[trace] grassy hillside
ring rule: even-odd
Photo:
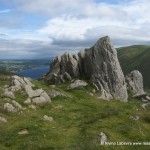
[[[132,99],[127,103],[116,101],[106,101],[97,99],[97,94],[94,94],[94,96],[90,96],[89,91],[93,88],[89,86],[85,89],[67,90],[67,84],[55,87],[49,86],[42,82],[34,81],[34,83],[38,88],[42,88],[49,93],[52,88],[63,92],[69,97],[65,98],[60,97],[52,99],[52,103],[48,104],[39,105],[36,111],[28,108],[23,102],[26,98],[23,92],[19,93],[16,93],[16,99],[22,106],[26,108],[22,113],[8,113],[3,110],[3,106],[6,102],[1,93],[0,100],[0,116],[4,117],[9,121],[6,123],[0,123],[0,150],[109,150],[107,149],[116,150],[127,150],[131,149],[136,150],[147,150],[149,146],[101,146],[99,140],[99,136],[100,132],[104,132],[108,137],[108,142],[148,142],[150,139],[150,133],[149,135],[150,127],[150,108],[147,108],[147,110],[143,110],[139,101]],[[0,87],[10,83],[10,78],[5,75],[0,75],[0,81],[1,79]],[[44,115],[52,116],[55,120],[51,122],[44,122],[42,119]],[[16,134],[23,129],[28,130],[29,134],[23,135]],[[136,115],[140,116],[140,119],[136,121],[130,117]],[[2,94],[2,88],[0,91]]]
[[[133,46],[118,48],[118,57],[123,70],[125,74],[127,74],[131,72],[131,71],[136,69],[140,71],[143,74],[144,82],[145,87],[150,88],[150,46],[136,45],[138,46]]]

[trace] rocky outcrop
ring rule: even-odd
[[[47,93],[42,89],[38,89],[34,90],[31,88],[35,86],[35,85],[31,83],[29,79],[24,77],[22,78],[18,76],[14,75],[13,77],[12,75],[12,83],[11,85],[6,87],[5,89],[4,87],[3,93],[5,94],[2,94],[6,97],[13,99],[15,99],[15,95],[14,92],[22,90],[24,90],[27,95],[28,95],[28,99],[24,101],[25,104],[36,103],[36,104],[39,103],[51,102],[51,100]],[[16,101],[12,101],[13,105],[14,105],[19,108],[22,107],[18,105]]]
[[[62,83],[66,81],[65,76],[66,73],[68,77],[67,79],[70,80],[75,77],[75,78],[79,78],[82,77],[87,79],[93,83],[100,92],[101,93],[101,97],[99,98],[108,99],[117,99],[125,101],[127,101],[128,95],[124,76],[117,57],[117,52],[115,48],[112,45],[108,36],[107,36],[98,40],[96,44],[92,47],[88,49],[84,50],[80,52],[76,55],[72,55],[68,53],[65,53],[64,55],[56,57],[51,64],[51,69],[49,73],[45,76],[46,80],[51,83],[58,84]]]
[[[142,74],[137,70],[132,71],[131,73],[126,76],[127,87],[129,91],[133,94],[134,97],[140,97],[140,95],[144,95],[147,93],[144,92],[143,83],[143,79]]]

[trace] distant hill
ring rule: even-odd
[[[132,71],[133,70],[137,69],[138,70],[142,73],[144,80],[144,84],[146,88],[150,88],[150,46],[138,45],[132,45],[134,46],[122,47],[117,49],[118,51],[118,57],[122,68],[125,75]]]

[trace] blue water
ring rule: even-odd
[[[22,70],[18,72],[17,73],[17,74],[25,77],[29,77],[33,79],[38,79],[43,75],[49,71],[49,66],[45,66],[43,67],[39,67],[31,69],[26,70]]]

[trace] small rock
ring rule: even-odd
[[[58,110],[63,108],[63,106],[61,105],[59,105],[55,107],[55,109],[59,109]]]
[[[24,135],[29,134],[28,130],[24,129],[18,132],[19,135]]]
[[[92,93],[96,93],[96,90],[94,89],[93,88]]]
[[[47,93],[44,91],[40,96],[40,97],[44,97],[47,102],[51,102],[51,100]]]
[[[9,91],[7,90],[9,89],[4,89],[4,96],[12,99],[15,99],[15,96],[13,92]]]
[[[54,90],[52,90],[50,94],[49,93],[50,98],[54,98],[58,96],[62,97],[66,97],[66,95],[58,91]]]
[[[68,89],[72,89],[84,87],[88,85],[85,81],[79,80],[75,80],[74,82],[69,85]]]
[[[99,134],[100,138],[100,144],[103,145],[104,145],[107,140],[107,137],[105,133],[102,132]]]
[[[53,117],[48,117],[46,114],[43,118],[44,121],[51,121],[49,122],[53,121]]]
[[[140,117],[138,116],[131,116],[131,120],[132,119],[136,121],[139,120]]]
[[[7,120],[3,117],[0,116],[0,122],[5,123],[7,123]]]
[[[31,99],[29,97],[28,99],[24,101],[24,104],[31,104]]]
[[[145,103],[140,106],[144,109],[146,109],[146,105],[147,107],[150,103]]]
[[[17,112],[16,108],[11,104],[9,103],[5,103],[4,106],[4,110],[8,112]]]
[[[90,96],[94,96],[94,94],[90,92],[89,94]]]
[[[150,101],[150,97],[148,96],[146,96],[146,99]]]
[[[22,107],[19,103],[14,100],[12,102],[13,105],[18,111],[22,109]]]
[[[36,106],[34,105],[29,105],[29,109],[30,108],[34,110],[36,110]]]
[[[50,101],[46,99],[44,99],[46,98],[41,96],[39,97],[34,98],[33,97],[32,102],[37,104],[44,103],[51,102],[51,99]]]

